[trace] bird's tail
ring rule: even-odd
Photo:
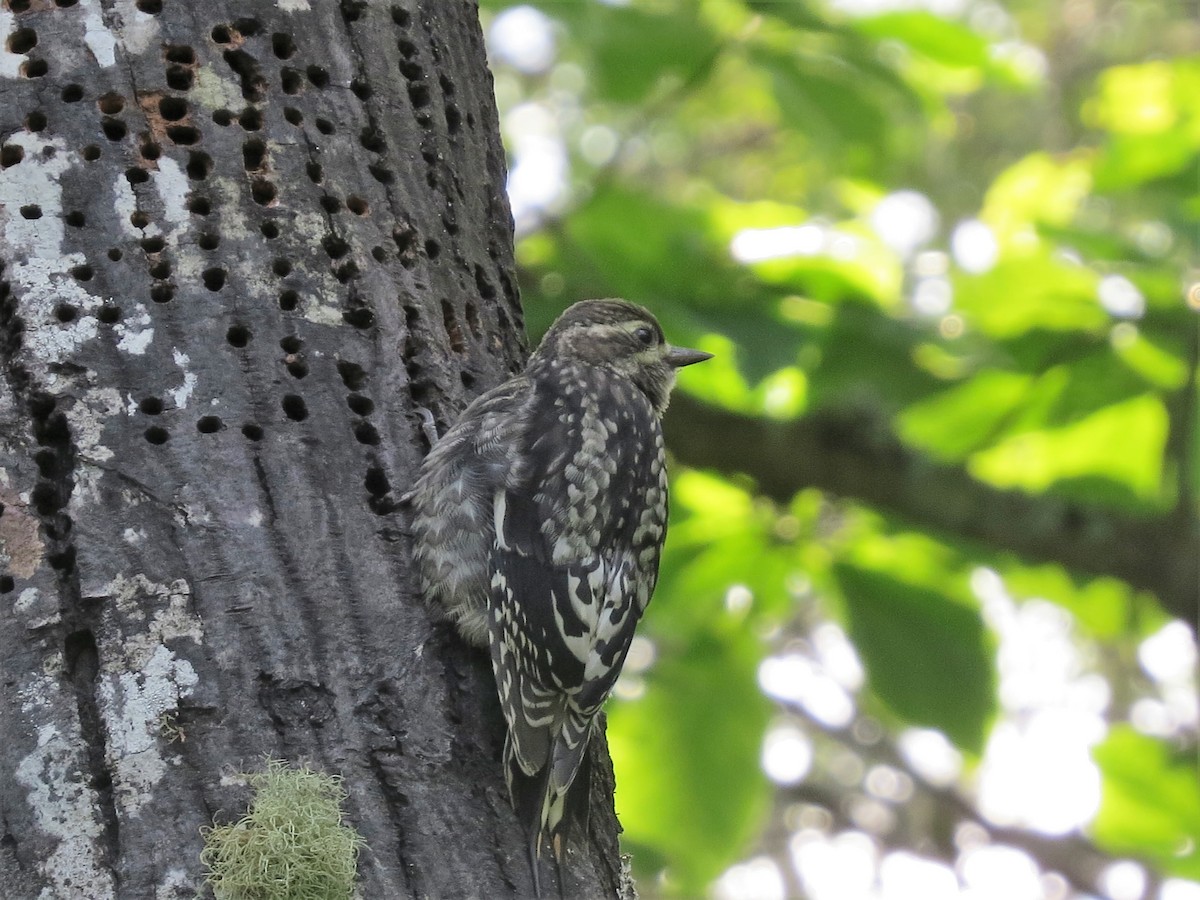
[[[505,768],[512,805],[528,836],[528,849],[536,894],[541,897],[539,867],[541,849],[545,838],[549,837],[558,870],[559,890],[562,894],[562,866],[572,825],[586,832],[590,803],[590,765],[588,749],[593,717],[568,708],[550,742],[546,761],[540,769],[528,774],[521,765],[510,734],[505,743]]]

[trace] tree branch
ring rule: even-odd
[[[939,464],[902,445],[886,423],[864,413],[822,411],[796,421],[778,422],[751,417],[708,405],[679,392],[675,395],[665,429],[673,456],[686,465],[751,476],[763,494],[785,504],[802,488],[814,487],[875,506],[923,527],[1014,554],[1028,561],[1056,563],[1079,573],[1112,576],[1154,593],[1167,611],[1196,627],[1200,570],[1197,520],[1194,514],[1182,522],[1178,516],[1139,517],[1054,496],[999,489],[972,478],[961,466]]]

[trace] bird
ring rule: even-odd
[[[708,352],[669,345],[656,318],[642,307],[618,298],[576,302],[555,319],[521,373],[477,397],[425,457],[412,490],[414,553],[423,596],[441,608],[467,643],[488,650],[506,729],[502,761],[511,802],[524,829],[536,894],[541,897],[539,862],[544,841],[551,840],[562,891],[562,865],[572,822],[586,828],[590,787],[586,753],[598,713],[614,687],[639,622],[654,592],[668,515],[668,488],[662,421],[679,369],[712,358]]]

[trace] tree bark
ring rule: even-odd
[[[200,827],[240,816],[251,795],[236,773],[260,770],[269,755],[345,776],[348,820],[368,841],[358,869],[362,897],[524,897],[532,892],[523,839],[507,801],[499,761],[503,727],[486,657],[466,649],[413,592],[404,494],[428,444],[428,423],[442,429],[471,397],[516,369],[524,357],[502,149],[476,6],[464,0],[341,1],[8,0],[0,12],[0,337],[4,377],[0,390],[0,600],[0,894],[18,898],[189,898],[203,893]],[[566,896],[616,896],[622,885],[606,753],[589,834],[571,856]]]

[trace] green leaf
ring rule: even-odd
[[[700,897],[711,880],[743,853],[756,833],[769,804],[770,789],[759,764],[761,745],[771,708],[756,684],[757,665],[762,652],[759,643],[744,631],[721,640],[711,637],[700,638],[682,651],[665,655],[646,675],[646,692],[640,699],[610,704],[608,737],[617,779],[616,805],[624,830],[622,846],[633,853],[635,872],[646,878],[657,874],[643,867],[643,860],[668,866],[669,883],[681,896]]]
[[[876,39],[894,39],[902,42],[918,53],[944,66],[984,69],[990,66],[989,47],[986,39],[966,26],[926,11],[901,11],[865,18],[855,22],[854,27],[862,33]]]
[[[1099,499],[1129,508],[1159,508],[1169,500],[1164,496],[1163,463],[1168,425],[1167,413],[1158,395],[1144,394],[1105,407],[1068,424],[1024,431],[971,456],[968,467],[972,475],[1002,488],[1021,488],[1035,493],[1048,490],[1094,502]]]
[[[1176,753],[1164,742],[1141,734],[1126,725],[1113,728],[1106,740],[1092,752],[1101,770],[1103,779],[1101,809],[1091,827],[1096,842],[1115,854],[1129,854],[1158,863],[1164,873],[1195,879],[1200,877],[1200,850],[1195,839],[1200,833],[1200,784],[1193,752]]]
[[[900,719],[911,724],[938,728],[962,748],[978,753],[982,749],[986,725],[994,712],[995,700],[992,663],[980,614],[930,586],[902,581],[885,573],[841,562],[834,569],[846,607],[848,632],[868,672],[872,692]]]

